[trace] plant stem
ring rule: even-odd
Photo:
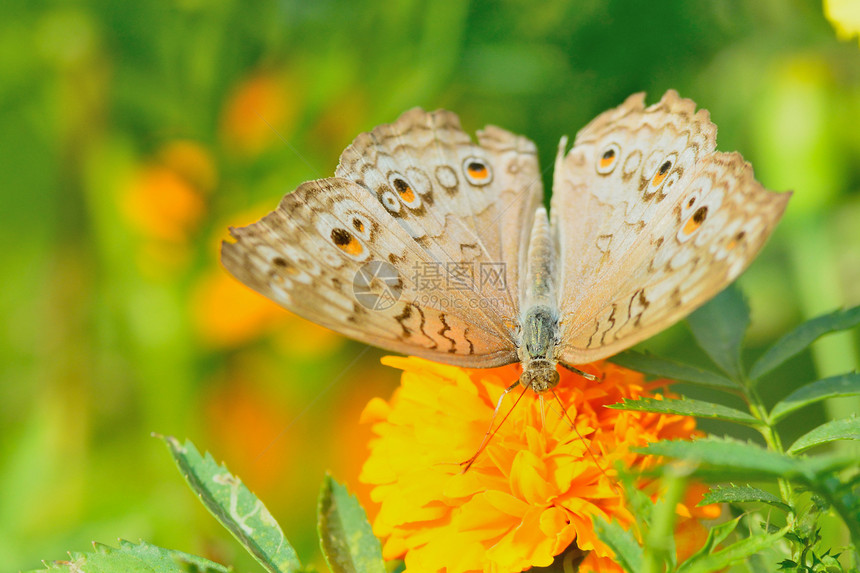
[[[746,395],[747,401],[751,414],[762,422],[762,425],[757,427],[764,439],[768,448],[779,453],[785,453],[780,437],[771,421],[767,410],[755,386],[748,381],[745,381]],[[795,516],[794,509],[794,493],[788,481],[783,478],[778,478],[778,484],[783,501],[792,509],[789,515],[789,520],[793,521]]]

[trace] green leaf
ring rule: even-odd
[[[787,451],[793,454],[801,453],[815,446],[838,440],[860,440],[860,418],[854,417],[844,419],[834,420],[825,423],[805,434],[796,440]]]
[[[716,364],[734,380],[742,380],[742,370],[740,360],[740,346],[750,322],[748,307],[740,291],[730,286],[705,305],[690,315],[687,320],[698,344]]]
[[[772,346],[755,362],[750,371],[750,378],[758,379],[807,347],[818,338],[828,333],[851,328],[860,323],[860,305],[846,310],[838,310],[829,314],[817,317],[805,322],[781,338]]]
[[[694,473],[698,475],[716,476],[723,479],[735,478],[754,479],[764,477],[780,477],[788,479],[802,478],[806,482],[812,477],[807,460],[803,460],[765,449],[755,444],[742,442],[727,438],[718,438],[710,437],[693,441],[676,440],[655,442],[634,450],[644,453],[685,460],[696,465]]]
[[[678,571],[685,573],[708,573],[721,570],[730,566],[744,561],[751,556],[769,547],[785,535],[788,530],[788,526],[771,534],[757,535],[746,538],[716,552],[693,559],[688,559]]]
[[[622,528],[620,524],[614,521],[609,522],[600,517],[594,519],[593,524],[597,537],[614,551],[616,562],[626,571],[630,573],[639,573],[642,569],[643,550],[631,532]]]
[[[142,542],[137,544],[121,540],[119,548],[115,548],[101,544],[94,544],[95,551],[87,553],[72,552],[68,561],[56,561],[46,564],[47,568],[39,571],[66,571],[70,573],[85,572],[92,573],[229,573],[231,569],[203,558],[178,551],[170,550]]]
[[[335,573],[386,573],[385,564],[382,557],[380,542],[374,535],[365,513],[355,497],[349,494],[345,487],[337,483],[331,476],[326,475],[320,494],[318,508],[318,529],[322,551],[331,570]]]
[[[805,406],[828,398],[854,396],[860,395],[860,373],[849,373],[826,378],[810,383],[795,390],[784,399],[775,405],[770,414],[770,419],[774,423],[780,420],[790,413]]]
[[[659,400],[652,398],[641,398],[636,400],[624,399],[623,402],[608,406],[609,408],[622,410],[643,411],[659,413],[683,415],[714,419],[744,424],[752,426],[760,425],[761,421],[747,413],[730,407],[703,401],[688,399],[667,399]]]
[[[739,385],[732,380],[720,374],[694,366],[647,354],[633,351],[626,351],[610,358],[612,362],[626,368],[654,376],[663,377],[678,381],[682,381],[703,386],[722,389],[739,389]]]
[[[165,441],[181,473],[206,507],[260,563],[270,573],[283,573],[303,571],[296,552],[286,539],[278,524],[262,503],[239,479],[235,477],[222,465],[217,464],[210,454],[201,455],[190,441],[180,444],[174,437],[164,437]]]
[[[848,468],[857,468],[857,456],[850,453],[840,453],[822,454],[813,456],[796,458],[802,461],[807,474],[815,476],[817,481],[827,480],[833,477],[835,473]]]
[[[741,516],[708,529],[708,536],[703,546],[695,553],[683,562],[677,570],[680,573],[684,572],[686,568],[695,565],[696,561],[707,555],[711,554],[717,547],[721,543],[735,530],[740,521]]]
[[[766,491],[748,485],[744,486],[732,486],[717,486],[713,488],[703,496],[703,500],[698,505],[700,506],[715,503],[735,503],[758,502],[766,503],[783,510],[787,512],[791,512],[791,507],[783,502],[780,498]]]

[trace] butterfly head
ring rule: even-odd
[[[550,360],[537,359],[529,361],[520,378],[520,384],[531,389],[538,394],[546,392],[553,388],[559,383],[560,377],[554,361]]]
[[[520,380],[521,385],[530,388],[538,394],[548,391],[557,385],[559,381],[559,375],[556,369],[555,349],[558,336],[558,321],[557,312],[552,308],[543,304],[530,306],[526,311],[522,319],[521,339],[518,350],[523,370]]]

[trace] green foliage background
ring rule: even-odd
[[[302,556],[314,554],[314,498],[327,468],[366,497],[356,480],[365,435],[355,430],[362,405],[372,396],[387,397],[397,375],[377,365],[380,352],[324,335],[306,341],[306,324],[276,317],[235,340],[226,335],[249,309],[200,294],[218,281],[217,244],[227,225],[249,223],[302,181],[332,174],[340,152],[354,136],[415,106],[456,110],[469,131],[491,122],[532,138],[539,145],[543,167],[551,165],[559,135],[572,135],[591,118],[637,91],[647,91],[650,103],[671,87],[710,110],[720,130],[719,149],[742,151],[767,188],[796,191],[784,220],[761,257],[740,280],[754,313],[749,344],[755,352],[802,319],[860,302],[860,55],[856,41],[839,42],[818,1],[518,1],[341,2],[193,0],[139,2],[14,0],[0,5],[0,272],[0,563],[10,570],[38,567],[40,559],[62,559],[67,550],[87,550],[90,541],[143,540],[251,569],[251,563],[190,494],[151,431],[189,437],[221,458],[264,500]],[[803,382],[857,368],[857,332],[831,336],[768,377],[761,392],[775,400]],[[140,206],[168,219],[173,211],[134,185],[154,169],[169,172],[197,198],[171,238],[134,214]],[[788,437],[858,410],[856,400],[825,403],[785,422]],[[683,325],[649,342],[650,348],[695,353]],[[205,164],[166,160],[165,148],[189,141]],[[262,84],[269,95],[240,100]],[[204,317],[236,316],[214,327]]]

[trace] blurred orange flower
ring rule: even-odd
[[[199,144],[188,140],[176,140],[166,144],[159,150],[158,155],[161,164],[178,174],[187,182],[199,191],[207,194],[214,189],[218,181],[217,171],[214,160],[209,151]]]
[[[584,439],[580,439],[560,413],[558,404],[527,391],[487,447],[465,474],[459,463],[473,455],[485,432],[499,396],[519,373],[517,365],[491,370],[468,370],[418,359],[388,357],[385,363],[403,370],[402,383],[389,402],[374,398],[365,409],[362,420],[373,423],[374,438],[359,480],[373,485],[372,498],[381,505],[373,529],[384,541],[384,557],[405,559],[406,571],[476,571],[517,572],[536,566],[547,566],[568,547],[588,553],[578,571],[623,571],[612,559],[612,553],[595,535],[591,517],[600,515],[629,526],[634,522],[612,478],[616,461],[625,467],[642,468],[656,464],[656,459],[633,452],[630,448],[661,439],[687,439],[696,434],[693,418],[608,409],[604,406],[645,395],[643,375],[608,363],[589,364],[584,369],[603,378],[600,383],[590,382],[563,369],[556,393]],[[706,532],[698,519],[718,517],[718,506],[696,507],[703,491],[695,490],[678,508],[678,556],[688,556],[705,540]],[[511,408],[513,395],[504,402],[500,417]]]
[[[171,169],[161,165],[146,165],[138,172],[123,198],[122,208],[129,221],[148,237],[171,242],[183,243],[187,240],[189,232],[196,227],[205,211],[205,203],[196,189],[179,174]]]
[[[207,345],[215,347],[227,347],[239,345],[271,331],[273,326],[284,322],[290,315],[275,303],[240,283],[222,268],[218,267],[213,269],[202,277],[192,299],[192,308],[194,323],[198,334]]]
[[[202,342],[211,347],[219,348],[240,346],[263,336],[272,334],[279,351],[286,356],[300,356],[305,359],[322,356],[336,351],[343,342],[344,338],[330,330],[306,320],[284,309],[272,301],[242,284],[220,266],[210,270],[201,277],[192,298],[191,312],[195,329]]]
[[[285,88],[286,81],[272,73],[257,73],[238,85],[228,100],[222,113],[221,124],[221,132],[226,147],[247,155],[256,155],[290,131],[296,115],[296,106],[295,97],[297,90],[289,94]]]
[[[176,141],[165,144],[159,151],[158,159],[144,164],[134,174],[121,197],[121,208],[126,217],[146,238],[175,243],[185,243],[199,224],[206,211],[205,195],[215,186],[217,176],[213,160],[206,149],[196,143],[188,141]]]
[[[288,400],[258,385],[252,380],[240,375],[233,375],[226,381],[207,393],[205,408],[205,422],[213,442],[219,444],[219,456],[231,460],[231,469],[243,478],[246,484],[265,497],[267,492],[272,496],[282,497],[289,494],[292,484],[287,482],[292,478],[289,469],[295,463],[296,451],[299,447],[295,435],[283,429],[296,414]]]

